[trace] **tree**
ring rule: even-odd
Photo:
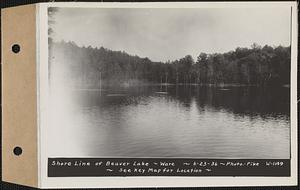
[[[76,84],[80,84],[87,87],[99,88],[99,85],[120,85],[124,83],[130,83],[130,81],[138,81],[144,83],[160,83],[187,84],[195,83],[204,85],[209,84],[219,85],[227,83],[234,84],[259,85],[276,85],[289,84],[290,76],[290,47],[284,47],[280,46],[276,47],[267,46],[261,47],[254,44],[251,49],[247,48],[236,48],[236,50],[220,54],[216,53],[212,54],[200,53],[195,64],[191,54],[177,60],[164,62],[154,62],[149,59],[130,55],[125,52],[109,50],[103,47],[98,48],[88,47],[80,47],[73,42],[61,42],[53,42],[51,53],[56,58],[51,61],[51,65],[55,67],[61,64],[65,66],[67,74],[73,77]]]

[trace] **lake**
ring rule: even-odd
[[[275,88],[249,87],[228,87],[224,88],[214,87],[205,87],[189,85],[184,86],[166,85],[143,86],[123,88],[89,89],[74,90],[69,97],[59,101],[55,100],[57,105],[52,112],[53,121],[49,135],[55,136],[57,145],[61,147],[61,150],[53,149],[53,154],[58,155],[104,157],[178,157],[201,158],[290,158],[290,88],[279,87]]]

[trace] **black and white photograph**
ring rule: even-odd
[[[50,96],[52,107],[51,111],[53,126],[51,132],[60,134],[62,138],[56,138],[60,147],[55,146],[55,151],[69,155],[103,157],[130,157],[215,158],[290,159],[290,80],[291,58],[291,8],[158,8],[70,8],[48,7],[49,76]]]
[[[28,1],[24,5],[19,2],[13,6],[9,4],[1,11],[2,51],[3,58],[1,66],[3,99],[2,117],[2,180],[7,184],[46,189],[113,188],[184,188],[201,187],[216,188],[221,187],[232,188],[245,187],[261,189],[298,188],[298,109],[297,85],[298,61],[298,5],[296,1],[241,2],[64,2]]]

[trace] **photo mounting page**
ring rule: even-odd
[[[94,187],[166,187],[221,186],[277,186],[297,184],[297,99],[296,95],[297,61],[297,4],[292,2],[260,3],[175,3],[59,3],[39,4],[40,36],[40,159],[41,187],[49,188]]]

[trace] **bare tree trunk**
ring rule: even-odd
[[[168,73],[165,73],[165,83],[168,83]]]
[[[101,87],[102,89],[101,84],[102,86],[101,81],[102,83],[101,78],[101,71],[99,72],[100,78],[99,76],[100,81],[99,79],[99,84],[100,96],[101,94]]]

